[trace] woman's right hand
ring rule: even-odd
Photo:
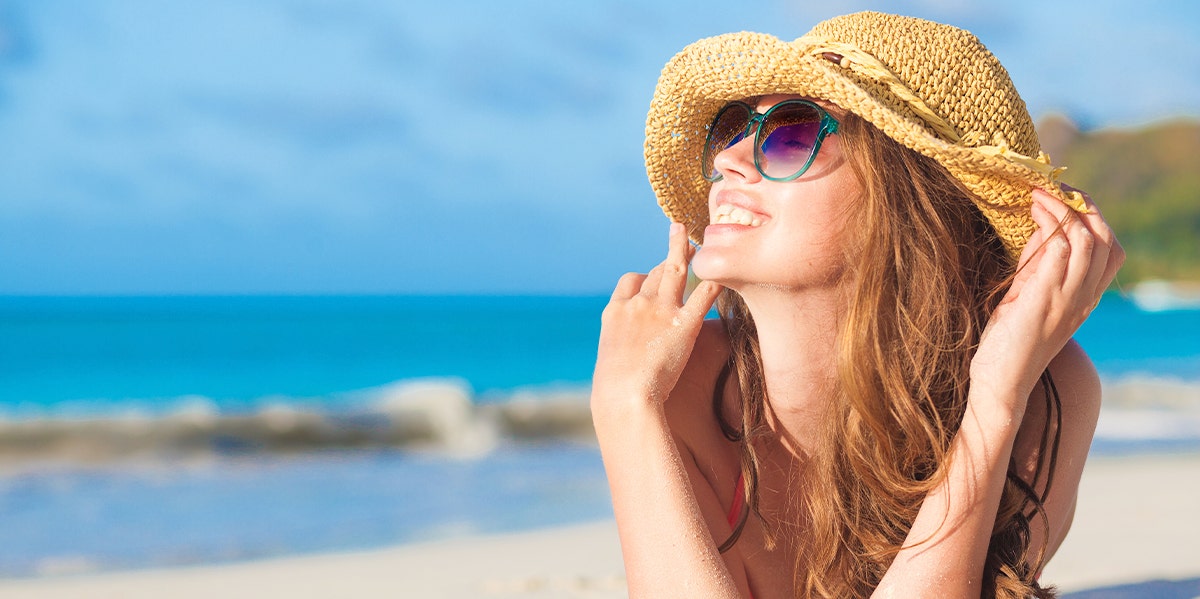
[[[680,380],[701,329],[704,317],[721,288],[712,282],[701,283],[684,303],[688,265],[692,252],[682,225],[672,224],[667,258],[647,274],[628,273],[622,277],[604,311],[591,399],[592,416],[608,480],[620,539],[630,597],[694,596],[731,599],[745,596],[719,552],[697,498],[688,467],[696,461],[678,442],[662,406]]]
[[[597,360],[593,378],[592,405],[593,413],[618,410],[628,402],[643,401],[660,407],[676,384],[691,353],[705,316],[721,290],[719,285],[706,281],[699,284],[685,303],[683,297],[687,281],[688,265],[693,252],[681,223],[672,223],[667,258],[647,274],[628,273],[620,279],[603,313]]]

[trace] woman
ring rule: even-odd
[[[646,151],[649,180],[672,223],[667,259],[648,273],[624,275],[605,310],[592,394],[593,417],[610,482],[631,597],[1052,597],[1036,577],[1066,535],[1099,406],[1099,382],[1089,359],[1071,339],[1123,262],[1123,252],[1089,198],[1055,183],[1058,171],[1039,150],[1031,119],[1001,65],[971,34],[953,27],[880,13],[860,13],[825,21],[794,43],[748,32],[701,40],[677,55],[663,71],[648,117]],[[683,300],[689,262],[702,282]],[[703,321],[715,301],[721,320]]]

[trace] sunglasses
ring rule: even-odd
[[[702,172],[707,180],[715,182],[723,178],[715,167],[715,157],[722,151],[740,142],[754,132],[754,161],[756,169],[765,178],[772,181],[791,181],[802,175],[811,165],[825,137],[838,131],[838,122],[817,104],[807,100],[791,99],[776,104],[760,115],[751,105],[737,101],[731,102],[721,109],[710,124],[702,156]]]

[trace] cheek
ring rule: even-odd
[[[828,199],[823,211],[823,222],[821,229],[824,233],[826,244],[836,245],[840,252],[844,250],[849,236],[854,235],[854,228],[859,225],[861,216],[859,208],[862,202],[862,190],[849,168],[841,168],[837,177],[830,181],[830,191],[825,195]]]
[[[788,211],[785,222],[778,223],[787,231],[795,251],[816,256],[840,255],[844,250],[846,235],[855,225],[854,221],[858,199],[856,186],[838,184],[825,186],[817,193],[788,199],[793,209]]]
[[[792,248],[789,261],[780,265],[783,275],[779,282],[785,286],[808,287],[822,287],[831,282],[839,280],[846,269],[846,255],[837,235],[832,232],[826,235],[816,236],[803,240],[804,246]]]
[[[849,211],[839,205],[824,216],[819,223],[813,223],[813,234],[810,242],[819,254],[828,258],[833,257],[841,258],[845,253],[847,246],[847,231],[853,226],[849,219]]]
[[[780,255],[791,257],[789,270],[796,281],[817,284],[839,279],[846,269],[847,254],[854,234],[857,196],[856,185],[834,190],[815,198],[809,197],[808,209],[791,213],[791,222],[783,223],[790,234],[777,249]]]

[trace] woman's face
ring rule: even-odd
[[[839,135],[826,136],[809,169],[795,180],[784,182],[767,180],[756,170],[752,135],[716,155],[714,166],[723,178],[712,185],[708,202],[710,223],[705,231],[704,244],[697,252],[692,263],[695,274],[702,279],[714,281],[740,292],[755,286],[799,290],[836,285],[844,269],[843,232],[852,202],[858,201],[860,186],[844,158]],[[761,113],[778,103],[798,96],[773,95],[747,101]],[[842,111],[827,103],[818,101],[836,120]]]

